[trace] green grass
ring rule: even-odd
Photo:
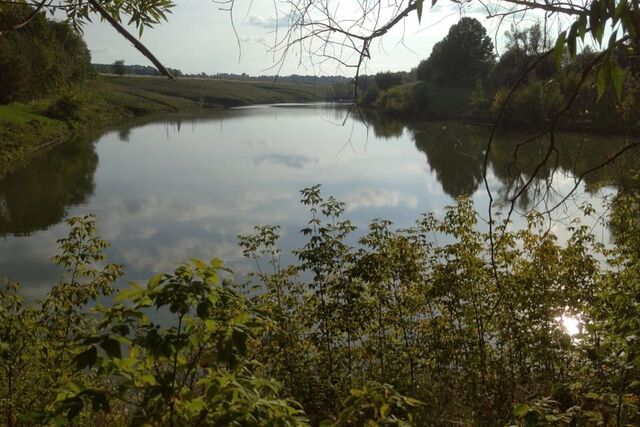
[[[120,113],[126,115],[134,115],[136,116],[157,113],[164,113],[189,110],[200,108],[198,104],[183,97],[166,95],[142,89],[133,85],[128,85],[120,84],[116,79],[101,79],[88,82],[86,87],[90,92],[106,102],[112,107],[121,110]]]
[[[327,87],[310,85],[255,82],[185,78],[181,78],[175,81],[171,81],[165,78],[147,77],[109,77],[103,76],[100,85],[107,85],[112,96],[116,93],[127,95],[151,97],[162,97],[169,104],[182,101],[194,102],[204,107],[230,107],[254,104],[303,102],[319,101],[325,99]]]
[[[69,134],[69,127],[65,122],[49,118],[39,114],[26,105],[22,104],[13,104],[11,105],[0,105],[0,176],[16,168],[33,152],[39,148],[42,144],[63,139]]]

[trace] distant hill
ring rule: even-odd
[[[286,76],[262,75],[258,76],[251,76],[245,73],[241,74],[226,73],[206,74],[208,73],[184,74],[179,69],[168,69],[176,76],[192,77],[206,79],[246,81],[278,82],[282,83],[301,84],[324,85],[347,84],[352,83],[352,78],[343,76],[325,76],[299,75],[295,74]],[[156,68],[150,66],[138,65],[124,65],[126,74],[135,75],[143,75],[156,76],[160,75]],[[114,74],[114,64],[91,64],[98,73],[107,74]]]
[[[245,81],[258,81],[271,82],[276,81],[282,83],[328,85],[351,83],[353,79],[349,77],[334,75],[336,76],[324,76],[302,75],[293,74],[286,76],[263,75],[257,76],[251,76],[245,73],[239,75],[230,73],[219,73],[212,75],[202,74],[190,75],[193,77]]]
[[[159,76],[160,74],[156,68],[154,67],[142,65],[127,65],[123,65],[125,70],[125,74],[136,75],[140,75]],[[93,68],[99,73],[106,74],[114,74],[114,64],[92,64]],[[168,68],[174,76],[181,76],[184,74],[178,69]]]

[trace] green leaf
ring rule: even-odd
[[[624,75],[622,69],[615,63],[611,63],[610,68],[610,76],[616,93],[617,101],[621,101],[622,97],[623,81]]]
[[[207,300],[205,300],[197,305],[197,307],[196,311],[199,318],[204,320],[205,319],[209,318],[210,309],[211,307],[211,303]]]
[[[127,289],[125,289],[121,291],[116,295],[115,299],[117,302],[121,302],[126,300],[133,299],[139,295],[141,291],[140,286],[134,283],[133,283],[131,287]]]
[[[514,415],[518,418],[522,418],[526,416],[529,413],[530,409],[529,405],[528,405],[524,403],[519,403],[514,406],[513,411]]]
[[[421,22],[423,10],[423,4],[424,0],[416,0],[416,8],[419,22]]]
[[[68,408],[67,419],[71,420],[78,416],[82,410],[84,406],[82,399],[78,397],[65,401],[65,406]]]
[[[391,408],[388,404],[384,403],[380,408],[380,416],[384,418],[388,416],[391,412]]]
[[[599,73],[598,71],[596,86],[597,84],[597,100],[599,101],[605,93],[610,74],[609,66],[609,62],[604,62],[600,68]]]
[[[97,357],[97,349],[95,346],[91,346],[86,350],[79,354],[73,359],[75,363],[79,369],[83,369],[87,367],[92,366],[96,363]]]
[[[161,273],[155,275],[148,281],[147,288],[150,290],[152,290],[158,287],[158,286],[161,282],[165,274]]]
[[[215,257],[211,259],[210,264],[214,269],[217,269],[222,267],[224,263],[220,258]]]
[[[108,412],[110,408],[109,402],[105,394],[101,392],[95,392],[91,400],[92,406],[92,410],[95,412],[101,411]]]
[[[116,340],[112,338],[107,337],[102,341],[100,345],[102,349],[106,352],[109,357],[114,358],[121,358],[122,356],[121,352],[120,343]]]

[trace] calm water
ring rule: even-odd
[[[23,283],[25,293],[41,295],[59,274],[49,260],[56,251],[56,240],[66,235],[65,217],[90,213],[97,215],[100,234],[111,243],[109,261],[125,264],[126,280],[144,280],[154,272],[165,271],[190,258],[219,256],[240,273],[248,268],[237,245],[237,234],[250,232],[255,224],[281,224],[284,247],[292,248],[303,244],[298,232],[308,217],[299,202],[299,190],[321,182],[324,193],[346,202],[348,218],[363,227],[374,217],[389,217],[398,227],[410,225],[423,212],[440,211],[460,194],[471,194],[482,215],[487,211],[487,196],[482,183],[482,160],[487,134],[487,129],[443,123],[404,124],[369,116],[367,127],[361,120],[349,119],[343,126],[344,110],[323,106],[281,106],[249,108],[209,113],[203,117],[178,118],[131,126],[102,135],[97,141],[63,145],[35,159],[23,169],[0,181],[0,274]],[[573,175],[589,167],[624,143],[624,139],[566,135],[561,140],[553,189],[546,199],[557,199],[574,184]],[[535,161],[545,150],[544,141],[525,146],[518,156],[522,160],[513,164],[513,144],[522,141],[524,135],[501,135],[491,159],[490,185],[498,198],[504,198],[515,184],[527,179]],[[627,184],[628,159],[590,177],[587,183],[591,190],[598,184]],[[542,168],[534,187],[519,203],[521,211],[535,205],[553,168]],[[598,198],[581,188],[575,200],[558,213],[565,220],[571,219],[577,203]]]

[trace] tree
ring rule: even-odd
[[[121,76],[125,74],[126,73],[125,62],[124,60],[117,60],[112,64],[113,73]]]
[[[64,86],[80,83],[92,73],[89,50],[79,33],[66,23],[49,20],[42,14],[38,14],[31,20],[30,25],[0,36],[0,74],[2,82],[0,86],[0,103],[19,101],[27,101],[48,94]],[[0,16],[0,28],[6,27],[34,9],[24,5],[13,5],[9,7],[3,7]]]
[[[534,65],[533,69],[526,76],[527,81],[533,77],[544,79],[550,79],[557,73],[558,69],[556,62],[552,56],[544,54],[553,46],[554,42],[542,28],[540,22],[522,30],[514,26],[504,34],[507,39],[506,50],[501,56],[492,73],[491,81],[495,87],[510,86],[514,85],[528,68]]]
[[[385,90],[398,85],[402,84],[402,77],[399,73],[386,72],[382,72],[375,75],[375,82],[379,90]]]
[[[477,80],[486,78],[493,62],[493,44],[487,34],[485,29],[479,21],[473,18],[465,17],[451,27],[447,36],[435,45],[429,58],[419,69],[421,79],[432,79],[437,82],[449,85],[461,85],[466,86],[473,83]]]

